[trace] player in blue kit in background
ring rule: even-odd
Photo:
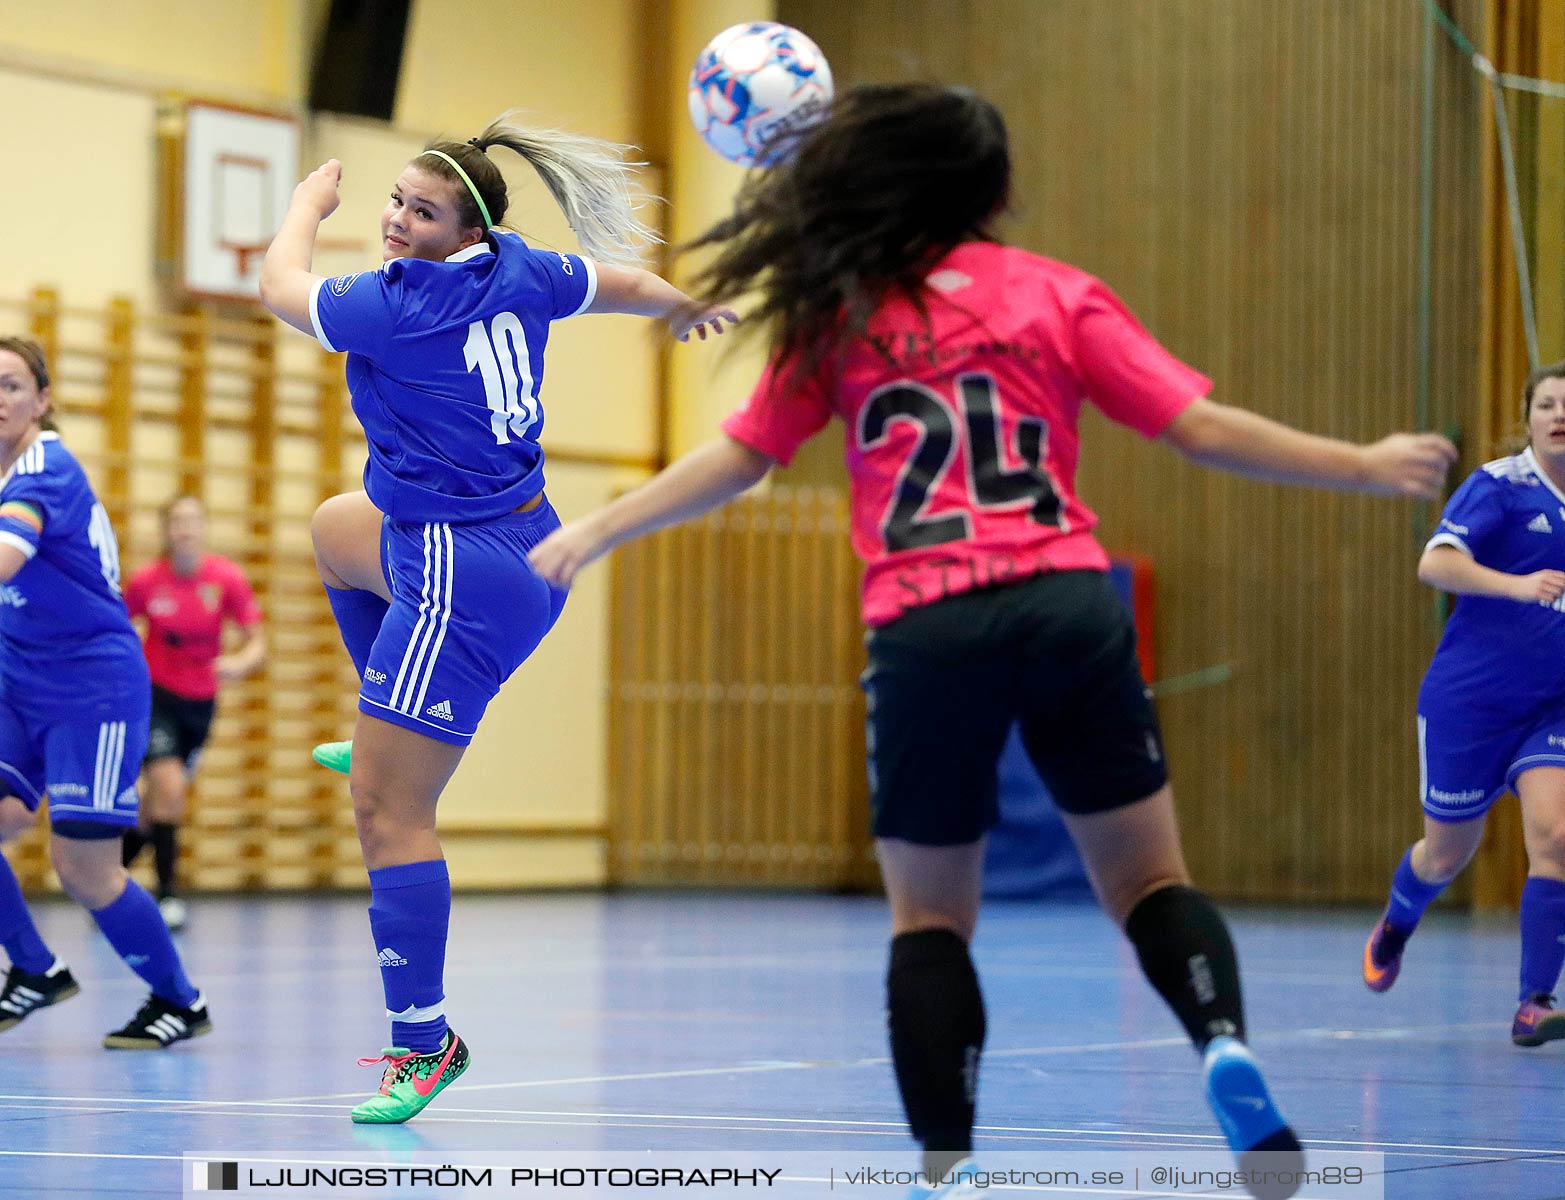
[[[1394,873],[1387,910],[1364,947],[1364,981],[1375,992],[1387,991],[1398,977],[1403,949],[1425,909],[1472,858],[1481,840],[1487,811],[1500,795],[1511,789],[1519,796],[1529,868],[1521,903],[1520,1005],[1512,1026],[1512,1042],[1526,1047],[1565,1037],[1565,1013],[1553,1010],[1554,991],[1565,957],[1565,361],[1536,369],[1526,384],[1523,411],[1530,442],[1520,453],[1487,463],[1466,480],[1450,500],[1418,566],[1420,581],[1459,597],[1419,692],[1417,721],[1424,836],[1407,851]]]
[[[572,135],[521,130],[506,114],[468,143],[438,141],[413,159],[396,180],[381,218],[382,269],[328,280],[309,270],[318,224],[337,207],[341,164],[332,159],[301,182],[262,267],[261,298],[271,311],[330,350],[345,350],[353,407],[369,442],[364,491],[327,501],[311,524],[317,559],[335,617],[362,682],[350,777],[357,826],[371,885],[370,917],[395,1044],[366,1065],[385,1062],[381,1091],[353,1110],[356,1123],[399,1123],[415,1115],[468,1065],[468,1047],[445,1023],[443,971],[451,898],[450,880],[435,829],[436,805],[491,699],[557,620],[566,595],[530,569],[527,552],[560,524],[543,493],[540,390],[549,324],[582,313],[629,313],[664,319],[675,337],[721,331],[731,309],[702,306],[650,272],[623,265],[652,234],[635,219],[631,171],[618,146]],[[531,248],[516,234],[498,229],[509,207],[505,181],[485,151],[493,145],[511,148],[537,171],[562,209],[587,256]]]
[[[153,897],[127,875],[120,861],[120,839],[137,821],[136,780],[148,741],[151,693],[148,671],[122,598],[117,540],[82,468],[53,431],[48,367],[41,349],[29,340],[0,337],[0,840],[8,840],[31,826],[44,795],[48,795],[52,862],[67,893],[89,910],[116,953],[151,987],[151,995],[126,1025],[104,1037],[111,1049],[160,1049],[212,1029],[206,1000],[189,980]],[[10,864],[0,856],[0,940],[11,963],[0,996],[0,1031],[80,990],[67,966],[47,948],[29,914]]]

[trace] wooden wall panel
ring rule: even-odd
[[[822,488],[779,488],[764,496],[744,499],[704,519],[620,548],[612,560],[610,839],[611,880],[623,884],[845,887],[871,877],[863,745],[863,699],[856,680],[865,663],[855,597],[859,572],[848,547],[846,502],[840,492]]]
[[[1007,114],[1017,162],[1014,213],[1003,232],[1018,245],[1080,265],[1109,281],[1164,344],[1215,379],[1214,396],[1310,429],[1364,441],[1416,423],[1420,142],[1425,15],[1413,0],[861,0],[781,0],[778,15],[821,43],[841,84],[921,76],[978,87]],[[1161,703],[1192,866],[1204,884],[1227,896],[1318,901],[1374,901],[1419,823],[1413,731],[1416,689],[1439,629],[1431,596],[1413,578],[1417,555],[1434,513],[1427,506],[1276,488],[1200,471],[1096,417],[1088,417],[1080,485],[1110,547],[1150,555],[1157,569],[1158,653],[1166,677],[1226,663],[1229,682],[1174,694]],[[1434,56],[1434,239],[1430,425],[1468,430],[1465,470],[1477,464],[1481,109],[1476,76],[1442,39]],[[1449,7],[1470,33],[1484,26],[1479,0],[1459,0]],[[805,471],[817,483],[841,469],[817,454]]]
[[[207,506],[210,544],[246,568],[266,617],[270,657],[262,673],[224,691],[214,732],[194,789],[180,873],[189,889],[333,887],[347,868],[362,873],[349,805],[339,780],[311,764],[308,748],[352,728],[357,683],[341,647],[314,569],[308,534],[309,518],[318,500],[355,486],[343,453],[346,400],[339,356],[318,355],[311,370],[284,369],[275,356],[278,327],[269,317],[221,317],[202,309],[179,315],[138,312],[128,299],[115,299],[105,311],[64,306],[55,292],[39,288],[26,303],[0,303],[5,324],[30,330],[49,354],[64,438],[85,466],[116,527],[127,572],[160,553],[159,506],[176,492],[199,494]],[[25,887],[52,885],[41,827],[8,849]]]
[[[1478,370],[1483,456],[1507,452],[1521,436],[1520,399],[1531,366],[1526,345],[1509,204],[1494,121],[1492,90],[1483,88],[1483,200],[1481,297],[1483,317]],[[1540,363],[1565,358],[1565,147],[1565,101],[1520,91],[1506,93],[1506,108],[1514,142],[1519,206],[1527,238],[1528,264],[1536,307],[1536,330]],[[1557,80],[1565,77],[1565,0],[1487,0],[1487,30],[1479,45],[1500,71]],[[1497,806],[1472,871],[1474,903],[1483,907],[1517,907],[1528,870],[1519,811],[1509,803]]]
[[[64,305],[55,289],[39,288],[26,300],[0,299],[0,328],[23,329],[42,343],[50,360],[64,438],[86,468],[115,524],[127,572],[161,552],[160,505],[179,491],[200,495],[206,504],[210,545],[245,566],[267,619],[268,661],[263,672],[222,692],[213,735],[195,783],[186,835],[181,840],[181,883],[192,890],[361,887],[364,875],[346,783],[311,762],[309,748],[353,730],[358,682],[344,652],[315,570],[309,531],[310,517],[320,500],[358,487],[365,450],[362,432],[350,416],[341,356],[278,342],[293,335],[269,317],[198,309],[182,314],[139,311],[128,299],[115,299],[105,310]],[[476,817],[445,812],[440,827],[466,866],[467,887],[573,880],[589,858],[574,858],[562,878],[557,863],[515,866],[542,839],[586,842],[586,855],[598,855],[608,832],[597,816]],[[6,849],[26,887],[53,887],[41,827]],[[554,463],[602,465],[602,458],[563,451],[549,455]]]

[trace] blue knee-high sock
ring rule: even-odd
[[[1553,994],[1565,959],[1565,883],[1552,879],[1529,876],[1524,883],[1520,911],[1521,951],[1519,1000],[1525,1000],[1536,994]]]
[[[6,858],[0,854],[0,944],[5,950],[12,965],[28,974],[43,974],[53,964],[54,956],[40,936],[27,908],[14,872]]]
[[[1388,904],[1386,918],[1388,924],[1410,933],[1417,925],[1426,909],[1439,895],[1446,885],[1442,883],[1429,883],[1418,877],[1411,866],[1411,847],[1404,855],[1394,874]]]
[[[388,603],[371,591],[338,589],[327,586],[324,591],[346,648],[362,680],[370,651],[389,607]]]
[[[369,916],[382,975],[387,1014],[392,1020],[392,1044],[424,1054],[441,1048],[447,1027],[443,1006],[443,975],[451,902],[450,877],[444,860],[431,860],[369,871],[372,894]]]
[[[166,925],[152,896],[134,880],[127,880],[125,889],[116,901],[91,913],[110,944],[132,970],[149,984],[154,995],[187,1008],[197,998],[198,992],[187,977]]]

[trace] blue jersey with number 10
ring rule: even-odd
[[[394,258],[378,270],[316,282],[309,305],[314,332],[325,349],[348,351],[347,376],[354,411],[365,431],[370,452],[363,479],[370,499],[386,515],[401,522],[478,522],[510,512],[543,490],[540,393],[549,323],[585,311],[596,294],[596,272],[591,262],[578,256],[529,248],[518,235],[492,230],[487,239],[441,262]]]

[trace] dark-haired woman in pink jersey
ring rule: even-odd
[[[970,1154],[985,1010],[968,946],[978,919],[985,834],[997,818],[997,759],[1012,723],[1064,815],[1100,899],[1135,948],[1143,970],[1202,1054],[1206,1097],[1233,1151],[1282,1170],[1299,1162],[1300,1143],[1272,1100],[1246,1041],[1237,959],[1222,915],[1192,883],[1183,859],[1157,720],[1136,663],[1134,628],[1106,578],[1107,559],[1092,533],[1097,518],[1074,493],[1082,403],[1199,463],[1262,479],[1402,496],[1435,496],[1456,453],[1440,436],[1394,434],[1365,447],[1312,435],[1207,398],[1212,382],[1160,347],[1106,285],[1079,269],[1000,244],[990,229],[1011,198],[1006,126],[994,106],[969,90],[922,84],[857,88],[844,95],[786,165],[750,176],[731,215],[694,243],[714,253],[694,290],[708,303],[758,297],[747,326],[769,331],[773,362],[745,406],[723,424],[723,436],[596,513],[560,528],[531,554],[539,573],[559,583],[620,542],[712,509],[753,486],[835,416],[846,424],[854,545],[865,561],[872,828],[892,914],[888,1003],[892,1060],[912,1133],[925,1149],[926,1197],[981,1196],[974,1183],[949,1174]]]
[[[131,575],[123,590],[129,613],[144,626],[143,646],[151,675],[153,696],[149,746],[144,766],[145,785],[142,827],[126,833],[123,860],[128,867],[147,843],[153,845],[160,909],[171,930],[181,928],[186,918],[185,904],[176,893],[177,832],[184,819],[188,789],[208,737],[220,688],[249,676],[262,666],[266,651],[261,612],[245,573],[237,563],[206,551],[205,511],[201,501],[193,496],[177,496],[162,508],[164,554]],[[223,632],[226,624],[238,626],[243,640],[231,653],[222,652]]]

